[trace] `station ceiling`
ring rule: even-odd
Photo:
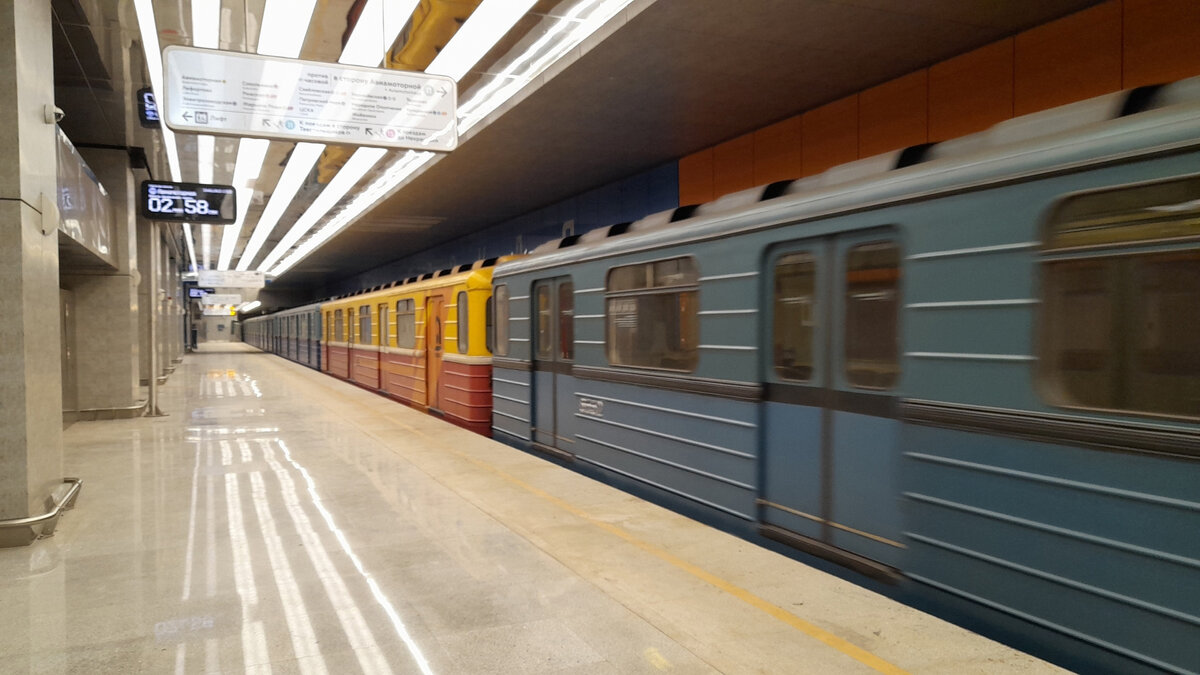
[[[651,168],[1092,5],[1098,0],[636,0],[568,60],[528,87],[520,101],[471,132],[454,152],[443,155],[277,279],[274,287],[313,290],[646,169]],[[77,145],[145,147],[153,166],[164,166],[159,133],[138,127],[132,92],[149,85],[132,0],[51,0],[55,15],[56,102],[67,112],[62,127]],[[547,18],[567,13],[576,0],[542,0],[460,83],[460,103],[525,38],[545,25]],[[353,0],[321,0],[299,57],[335,63]],[[252,51],[265,0],[224,0],[221,48]],[[242,251],[294,145],[273,140],[255,188],[255,197],[236,249]],[[161,44],[190,44],[190,0],[152,0]],[[322,190],[313,176],[305,183],[264,247],[268,251]],[[231,181],[237,140],[217,139],[214,182]],[[196,137],[178,134],[183,180],[196,180]],[[210,244],[219,249],[219,230]]]

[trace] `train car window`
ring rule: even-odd
[[[552,316],[550,289],[549,285],[541,285],[536,288],[535,295],[537,318],[536,355],[540,359],[550,360],[554,349],[551,338],[553,317]]]
[[[871,389],[890,389],[897,383],[899,372],[898,311],[899,307],[900,254],[899,246],[894,242],[873,242],[850,247],[846,257],[846,281],[844,347],[844,364],[847,381],[850,386]]]
[[[814,365],[814,333],[816,325],[817,301],[815,293],[816,263],[814,257],[807,253],[794,253],[782,257],[775,266],[773,335],[774,355],[774,368],[779,377],[790,380],[807,381],[812,378]]]
[[[345,338],[343,310],[339,309],[334,312],[335,320],[334,330],[336,337],[336,341],[341,342],[346,341]]]
[[[492,351],[495,355],[506,356],[509,352],[509,323],[510,311],[509,290],[506,284],[495,286],[493,298],[494,308],[494,333]]]
[[[359,319],[359,343],[369,345],[374,344],[374,338],[372,330],[372,320],[370,306],[366,305],[360,307],[358,311]]]
[[[397,346],[406,349],[414,349],[416,345],[415,312],[415,304],[412,298],[396,302],[396,320]]]
[[[1045,239],[1042,273],[1043,286],[1038,354],[1038,377],[1049,400],[1057,405],[1193,418],[1200,417],[1200,351],[1195,340],[1200,330],[1200,260],[1200,178],[1192,177],[1075,196],[1063,201],[1052,214]]]
[[[457,295],[456,305],[457,313],[457,348],[459,354],[467,354],[469,345],[469,326],[468,322],[469,314],[468,293],[461,291]]]
[[[699,359],[698,283],[699,275],[694,260],[686,257],[642,264],[617,267],[609,270],[606,286],[606,350],[611,365],[657,368],[682,371],[694,371]]]
[[[570,361],[574,358],[573,320],[574,316],[574,299],[573,282],[564,281],[559,284],[558,308],[559,312],[559,343],[558,359]]]

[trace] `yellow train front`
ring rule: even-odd
[[[322,371],[391,397],[483,435],[491,436],[491,353],[489,348],[491,280],[495,258],[427,274],[329,301],[320,305],[324,328]]]

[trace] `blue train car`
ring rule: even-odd
[[[1023,637],[1085,669],[1200,672],[1200,141],[1200,79],[1114,94],[1006,122],[978,134],[853,162],[802,180],[779,183],[553,242],[527,258],[499,265],[494,275],[493,437],[556,457],[654,498],[885,578],[940,609],[1019,642]]]
[[[264,351],[271,352],[315,369],[321,370],[321,350],[322,330],[320,304],[311,304],[267,315],[253,317],[243,322],[243,341]]]

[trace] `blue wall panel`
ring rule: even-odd
[[[678,162],[670,162],[660,166],[569,198],[465,236],[337,282],[325,291],[330,295],[351,292],[420,274],[486,258],[530,251],[543,243],[563,237],[565,223],[574,221],[574,233],[580,234],[595,228],[638,219],[646,215],[678,207]]]

